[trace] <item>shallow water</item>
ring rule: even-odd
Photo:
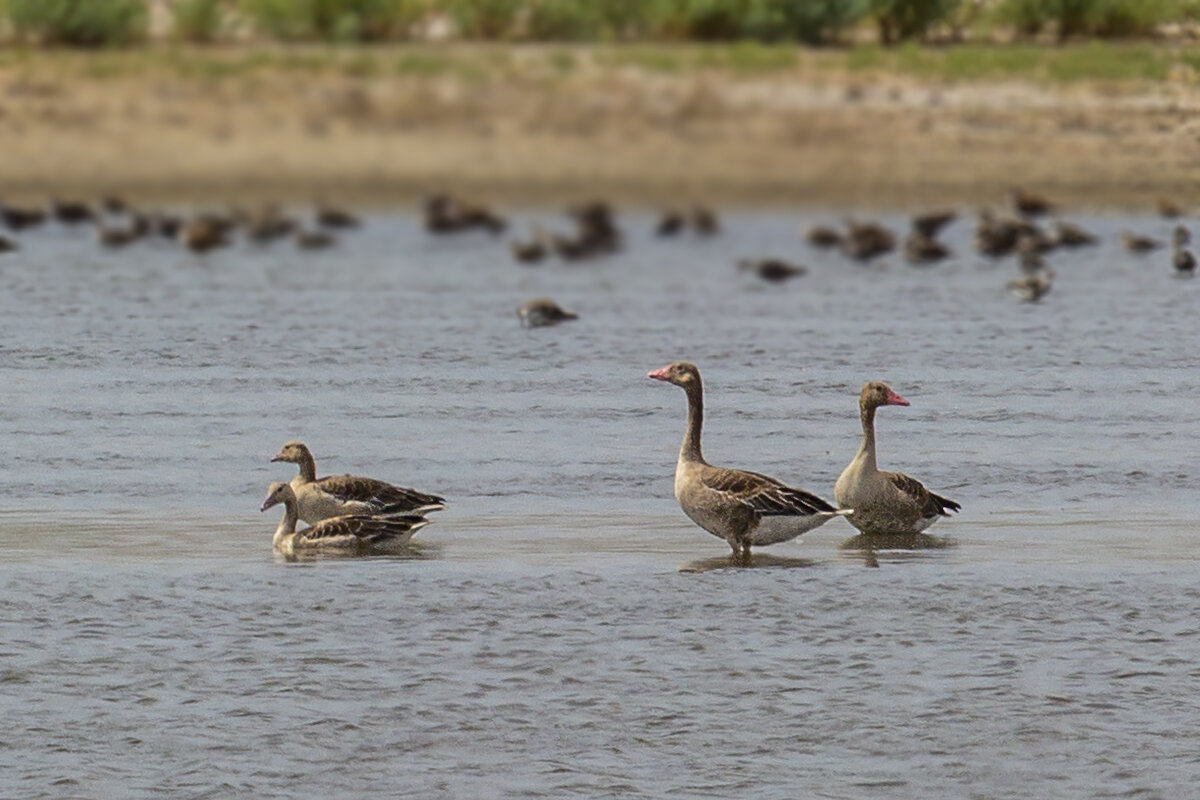
[[[412,218],[379,215],[327,254],[245,245],[199,258],[159,243],[104,254],[85,233],[52,228],[22,236],[22,252],[0,257],[0,413],[6,452],[0,467],[3,629],[0,648],[0,795],[30,797],[694,796],[699,797],[1180,797],[1200,769],[1200,593],[1194,548],[1195,310],[1200,283],[1173,278],[1167,256],[1129,257],[1114,242],[1121,228],[1167,236],[1161,220],[1092,217],[1079,220],[1107,237],[1104,247],[1051,256],[1058,280],[1042,304],[1021,304],[1002,289],[1016,268],[970,255],[970,223],[959,221],[944,237],[962,256],[935,268],[911,268],[894,256],[865,267],[807,248],[797,235],[813,218],[780,214],[729,215],[719,239],[655,240],[650,216],[624,216],[629,246],[618,256],[584,264],[517,267],[498,239],[427,237]],[[857,389],[866,379],[885,379],[913,404],[879,412],[880,459],[964,504],[963,513],[932,528],[956,547],[879,554],[879,570],[838,546],[855,532],[841,520],[756,556],[755,569],[729,568],[725,544],[691,526],[674,505],[670,481],[686,408],[680,390],[645,379],[645,372],[682,357],[698,363],[707,382],[706,453],[711,461],[764,471],[826,496],[858,444]],[[267,484],[295,471],[267,460],[289,438],[307,440],[322,472],[360,472],[445,495],[450,501],[409,557],[286,563],[269,552],[277,512],[257,513]],[[782,287],[766,287],[730,266],[743,255],[795,256],[811,273]],[[519,329],[514,307],[547,294],[582,317],[556,329]]]

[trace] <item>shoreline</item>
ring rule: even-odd
[[[1002,204],[1017,185],[1049,195],[1071,209],[1146,210],[1164,195],[1186,204],[1197,199],[1194,177],[1200,156],[1200,89],[1190,82],[1046,83],[1007,79],[943,80],[877,71],[852,72],[820,53],[798,65],[745,71],[725,66],[661,71],[585,57],[596,48],[479,49],[451,56],[437,69],[390,69],[398,51],[352,51],[327,64],[314,57],[300,67],[263,60],[230,67],[230,60],[254,55],[224,52],[146,55],[149,65],[168,58],[172,68],[140,69],[136,55],[25,52],[0,64],[0,201],[38,201],[50,196],[128,195],[133,201],[182,204],[334,201],[362,207],[386,208],[412,204],[431,191],[451,191],[516,205],[559,205],[595,195],[647,207],[702,202],[731,207],[796,207],[852,210]],[[562,68],[563,53],[574,53],[572,67]]]

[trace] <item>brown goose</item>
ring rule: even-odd
[[[539,327],[555,325],[561,322],[579,319],[578,315],[564,310],[556,303],[548,298],[538,298],[526,302],[517,309],[517,313],[523,327]]]
[[[446,508],[444,499],[370,478],[348,475],[316,478],[315,461],[304,443],[290,440],[271,460],[298,464],[299,473],[290,484],[296,496],[299,518],[311,524],[328,518],[351,514],[385,515],[390,514],[414,514],[419,515]]]
[[[762,279],[774,283],[781,283],[789,279],[807,274],[808,270],[803,265],[793,264],[777,258],[763,258],[761,259],[743,259],[738,261],[738,270],[745,272],[752,272]]]
[[[817,496],[757,473],[711,466],[704,460],[701,450],[701,435],[703,411],[703,392],[700,374],[696,366],[687,362],[678,362],[649,373],[649,378],[674,384],[684,389],[688,400],[687,428],[680,451],[675,472],[675,496],[683,512],[704,530],[728,542],[736,558],[749,559],[751,546],[765,546],[793,539],[837,516],[854,513],[849,509],[837,509]]]
[[[697,206],[692,209],[690,217],[692,226],[696,233],[702,235],[713,235],[719,232],[720,228],[719,220],[716,213],[711,208],[704,206]]]
[[[817,225],[808,229],[804,237],[806,242],[811,245],[823,249],[837,247],[841,245],[843,240],[842,234],[832,227],[823,225]]]
[[[1126,249],[1133,253],[1143,254],[1160,248],[1164,246],[1162,242],[1152,237],[1133,233],[1125,230],[1121,235],[1122,242]]]
[[[1020,214],[1027,217],[1040,216],[1047,214],[1054,210],[1056,205],[1043,196],[1032,193],[1018,187],[1011,192],[1014,209]]]
[[[1182,225],[1177,225],[1173,232],[1173,255],[1172,262],[1177,274],[1182,275],[1193,275],[1196,265],[1196,259],[1190,250],[1186,249],[1186,245],[1190,243],[1191,239],[1190,231]]]
[[[834,493],[837,504],[855,509],[849,521],[863,533],[872,535],[911,534],[924,530],[939,517],[960,509],[959,504],[929,491],[918,481],[904,474],[877,470],[874,420],[876,408],[883,405],[909,406],[909,402],[900,396],[884,383],[876,381],[864,384],[859,399],[860,414],[863,430],[863,439],[858,452],[836,482]]]
[[[295,555],[300,552],[312,553],[317,552],[348,554],[384,553],[407,545],[414,534],[430,522],[419,515],[387,516],[375,516],[363,514],[350,514],[324,519],[301,531],[295,529],[299,517],[297,498],[289,483],[277,482],[270,485],[267,496],[261,507],[261,512],[281,503],[285,505],[285,513],[272,538],[274,550],[284,555]]]

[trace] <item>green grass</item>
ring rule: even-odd
[[[1184,65],[1200,71],[1200,50],[1147,43],[1096,42],[1056,47],[1032,44],[880,47],[872,45],[836,49],[743,43],[724,45],[557,45],[516,50],[500,45],[409,45],[387,46],[326,45],[278,45],[231,47],[165,47],[88,51],[66,49],[13,47],[0,49],[0,69],[44,71],[96,80],[144,76],[178,77],[198,81],[221,82],[259,74],[288,73],[300,76],[328,73],[368,79],[450,76],[474,82],[505,80],[524,72],[570,77],[584,64],[611,70],[633,67],[650,73],[683,76],[704,72],[728,75],[735,78],[801,73],[809,79],[846,74],[908,76],[922,80],[955,82],[1017,80],[1057,84],[1088,82],[1121,83],[1154,83],[1166,80],[1175,66]]]

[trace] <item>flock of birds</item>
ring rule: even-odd
[[[962,508],[958,503],[928,490],[921,482],[902,473],[878,470],[876,454],[875,412],[885,405],[909,406],[909,402],[881,381],[866,383],[858,396],[863,435],[860,447],[833,487],[836,506],[812,493],[759,473],[710,465],[702,455],[703,390],[699,368],[688,362],[677,362],[647,374],[651,378],[684,388],[688,402],[687,423],[675,470],[674,493],[679,506],[695,524],[729,544],[734,562],[749,563],[752,548],[790,541],[836,517],[844,517],[864,535],[864,548],[924,546],[917,537],[938,519]],[[283,504],[285,513],[273,535],[273,549],[286,556],[320,553],[364,555],[390,553],[407,546],[415,533],[428,524],[427,514],[447,507],[444,498],[370,478],[348,475],[317,477],[315,461],[304,442],[290,441],[270,460],[297,464],[299,472],[290,482],[272,482],[260,510]],[[301,519],[309,526],[299,531],[295,528]]]
[[[676,466],[674,493],[681,508],[699,527],[727,542],[736,560],[748,559],[752,548],[788,541],[840,515],[866,536],[909,547],[936,520],[960,509],[959,504],[932,492],[907,475],[877,469],[874,415],[880,406],[909,404],[885,383],[867,382],[858,399],[864,437],[857,453],[834,485],[834,503],[755,472],[711,466],[701,452],[703,393],[699,369],[689,362],[677,362],[650,373],[647,377],[683,387],[688,401],[687,427]],[[271,460],[297,464],[300,472],[292,481],[272,483],[261,510],[282,504],[285,513],[273,536],[273,547],[285,556],[308,552],[377,553],[403,548],[428,521],[427,514],[447,507],[443,498],[369,478],[347,475],[317,478],[314,458],[304,444],[293,440]],[[46,207],[0,205],[0,222],[14,233],[52,221],[71,226],[92,225],[99,244],[116,249],[148,237],[166,238],[199,253],[228,245],[239,229],[247,240],[264,243],[290,238],[302,249],[327,248],[336,242],[333,231],[358,227],[358,218],[344,210],[318,203],[311,226],[273,206],[250,212],[179,214],[140,211],[111,196],[94,207],[80,202],[54,200]],[[1055,217],[1049,227],[1042,221],[1056,210],[1049,200],[1022,190],[1012,192],[1012,214],[981,213],[973,236],[977,251],[988,258],[1015,256],[1021,275],[1006,286],[1026,301],[1037,302],[1050,291],[1054,275],[1045,258],[1052,250],[1096,245],[1099,238],[1077,225]],[[880,223],[848,220],[842,228],[816,226],[806,231],[805,240],[815,248],[839,249],[847,258],[867,262],[901,248],[905,259],[913,265],[933,264],[953,255],[938,237],[959,215],[950,210],[917,214],[901,244],[893,231]],[[528,239],[510,241],[512,257],[532,265],[551,256],[570,261],[600,257],[621,249],[623,237],[610,203],[593,201],[569,208],[570,230],[547,231],[536,227]],[[424,202],[424,225],[429,234],[446,235],[475,230],[501,235],[509,228],[506,219],[485,205],[439,193]],[[702,238],[719,234],[720,221],[710,208],[663,211],[655,229],[658,236],[669,237],[690,230]],[[546,297],[524,303],[517,311],[523,325],[537,328],[578,318]],[[775,258],[745,259],[736,266],[772,283],[804,275],[806,267]],[[1193,275],[1196,265],[1187,228],[1177,224],[1172,235],[1172,266],[1177,275]],[[1132,253],[1147,253],[1167,246],[1162,241],[1125,231],[1121,242]],[[1158,206],[1163,217],[1179,217],[1182,209],[1163,199]],[[17,240],[0,234],[0,252],[18,249]]]

